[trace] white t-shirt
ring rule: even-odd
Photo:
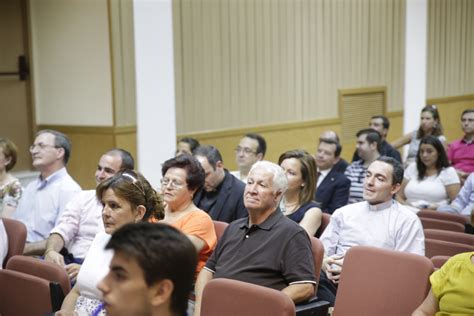
[[[449,198],[446,190],[446,186],[460,183],[457,173],[453,167],[444,168],[439,175],[436,174],[431,176],[425,177],[421,182],[418,178],[418,171],[415,163],[411,163],[407,168],[404,176],[408,183],[405,188],[405,195],[408,203],[413,206],[420,208],[422,208],[426,205],[435,203],[441,206],[449,203]]]

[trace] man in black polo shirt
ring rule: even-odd
[[[215,250],[198,276],[195,289],[196,295],[195,315],[199,315],[201,298],[205,284],[213,278],[228,278],[260,285],[283,291],[296,303],[309,299],[314,293],[315,280],[314,273],[314,266],[310,240],[305,230],[282,214],[278,207],[279,202],[288,185],[287,179],[281,167],[268,161],[259,161],[251,168],[244,193],[244,203],[248,211],[249,217],[240,219],[231,223],[224,233]]]

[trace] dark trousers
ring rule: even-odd
[[[319,299],[326,301],[330,303],[330,306],[334,306],[336,297],[337,289],[337,285],[332,282],[332,281],[328,279],[326,274],[323,270],[321,272],[317,293],[317,295]]]

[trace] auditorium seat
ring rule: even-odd
[[[44,315],[54,312],[53,311],[50,292],[50,282],[41,278],[16,271],[10,270],[0,270],[0,315],[5,316],[15,316]]]
[[[466,216],[444,212],[422,209],[424,210],[420,210],[417,214],[420,218],[422,217],[436,219],[455,222],[459,223],[463,225],[464,225],[469,222],[469,218]]]
[[[215,220],[213,221],[216,234],[217,238],[218,242],[219,241],[228,225],[228,223],[220,221],[215,221]]]
[[[64,297],[70,292],[71,286],[69,278],[65,269],[62,267],[56,264],[42,260],[26,256],[13,256],[9,261],[5,269],[13,270],[42,278],[60,285],[61,293]]]
[[[322,234],[328,225],[330,221],[331,217],[331,215],[326,213],[322,213],[321,224],[317,231],[316,232],[315,237],[319,238]]]
[[[24,250],[25,245],[27,236],[27,231],[26,227],[22,222],[15,220],[11,219],[3,218],[3,222],[8,239],[8,250],[7,255],[3,263],[3,268],[5,268],[7,263],[10,258],[16,255],[22,255]]]
[[[420,220],[424,229],[434,229],[445,230],[463,233],[465,230],[465,226],[459,223],[455,222],[436,219],[421,217],[420,216]]]
[[[425,256],[429,258],[436,256],[453,256],[460,253],[474,251],[474,246],[452,242],[440,240],[425,238]]]
[[[221,278],[210,280],[206,285],[203,292],[201,307],[201,315],[210,316],[220,316],[225,315],[229,316],[248,315],[294,316],[296,312],[294,303],[287,295],[280,291],[249,283]]]
[[[435,268],[438,269],[442,267],[440,266],[443,266],[445,262],[451,258],[451,256],[435,256],[431,258],[431,260],[433,263]]]
[[[424,230],[425,238],[431,239],[442,240],[446,241],[459,243],[474,246],[474,235],[469,234],[465,233],[455,232],[443,230],[431,229],[426,229]]]
[[[355,315],[377,316],[379,315],[390,316],[409,315],[419,306],[426,296],[430,288],[428,277],[434,270],[433,264],[428,258],[414,254],[372,247],[360,246],[354,246],[346,253],[335,303],[334,316]]]

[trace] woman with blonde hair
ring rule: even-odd
[[[314,236],[321,223],[322,213],[317,203],[313,201],[315,194],[317,179],[317,169],[314,157],[304,150],[292,150],[284,153],[279,157],[278,163],[284,170],[288,180],[288,188],[284,195],[280,204],[280,208],[287,217],[300,224],[307,232],[310,236]]]

